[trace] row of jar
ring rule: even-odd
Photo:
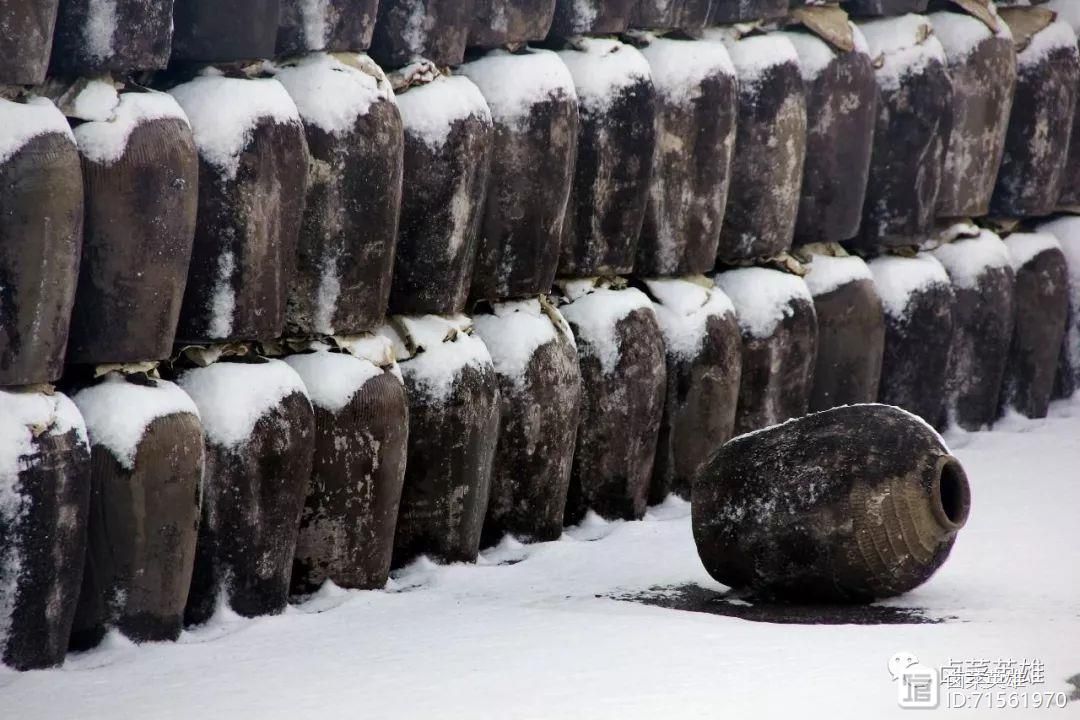
[[[82,76],[108,72],[121,74],[166,68],[170,64],[235,62],[321,51],[369,51],[383,67],[397,67],[423,56],[442,66],[459,65],[464,59],[466,47],[492,48],[584,34],[618,34],[633,28],[671,30],[694,34],[711,25],[783,18],[788,12],[788,0],[323,0],[240,0],[225,5],[215,0],[116,0],[106,3],[89,0],[8,0],[0,11],[0,84],[37,85],[48,75]],[[859,15],[875,15],[925,11],[929,0],[846,0],[843,7]],[[802,0],[792,0],[791,7],[803,5]]]
[[[41,96],[0,101],[6,136],[0,155],[6,213],[0,225],[0,267],[8,278],[8,311],[0,319],[0,386],[55,380],[65,356],[77,363],[134,362],[166,358],[179,342],[216,342],[361,332],[379,325],[388,305],[393,313],[458,314],[473,300],[525,297],[548,291],[555,276],[693,274],[786,251],[793,243],[838,241],[862,251],[922,242],[940,217],[1043,215],[1073,202],[1080,175],[1069,146],[1080,65],[1074,32],[1060,19],[1038,29],[1019,56],[1022,72],[1013,105],[1013,42],[970,15],[942,12],[932,17],[935,26],[967,40],[966,51],[955,51],[951,82],[928,19],[912,15],[862,25],[881,52],[868,54],[859,29],[843,21],[853,51],[842,52],[808,30],[758,35],[719,30],[716,40],[644,39],[642,51],[611,39],[576,39],[561,51],[493,52],[448,75],[421,61],[387,77],[366,56],[321,54],[258,70],[205,70],[162,93],[120,88],[104,80],[76,81],[53,88],[58,109]]]
[[[968,225],[934,252],[874,259],[806,253],[782,269],[748,267],[705,277],[635,281],[578,280],[561,283],[558,296],[486,305],[476,317],[396,317],[377,333],[321,343],[295,342],[189,348],[159,372],[148,368],[71,374],[64,386],[74,399],[42,387],[0,392],[0,644],[5,664],[24,669],[60,663],[69,644],[86,648],[113,626],[137,641],[175,639],[185,623],[203,623],[224,606],[244,616],[281,612],[291,596],[314,592],[327,580],[348,588],[382,588],[392,565],[401,566],[422,554],[446,561],[470,561],[509,532],[524,541],[554,540],[591,510],[607,518],[637,518],[671,492],[690,497],[697,473],[728,438],[812,411],[877,400],[907,409],[938,425],[951,421],[975,430],[1010,410],[1045,416],[1051,396],[1073,393],[1080,378],[1080,218],[1066,217],[1003,240]]]

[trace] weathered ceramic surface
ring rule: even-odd
[[[801,603],[828,602],[862,602],[901,594],[920,586],[944,563],[969,513],[970,493],[964,471],[937,434],[921,420],[897,408],[880,405],[855,405],[825,411],[731,440],[695,481],[692,508],[694,535],[703,564],[716,581],[763,597]]]

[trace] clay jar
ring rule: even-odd
[[[1007,248],[994,233],[984,230],[972,237],[957,239],[932,252],[948,272],[954,294],[953,337],[949,352],[946,387],[948,420],[967,430],[977,430],[994,422],[997,416],[1000,395],[1015,320],[1014,277]]]
[[[716,285],[728,295],[734,305],[742,336],[742,369],[734,435],[742,434],[804,414],[808,408],[814,375],[818,336],[817,320],[812,297],[805,281],[799,276],[767,268],[750,267],[726,271],[715,276]]]
[[[885,317],[885,342],[878,402],[899,406],[936,426],[945,424],[947,370],[953,335],[953,295],[951,283],[941,263],[926,252],[913,257],[881,256],[868,262],[874,277],[875,287],[882,301]]]
[[[440,67],[459,65],[463,60],[469,32],[474,16],[475,0],[380,0],[370,53],[382,68],[399,68],[421,58],[428,60]]]
[[[0,59],[0,84],[35,85],[45,82],[58,10],[59,0],[10,0],[0,7]]]
[[[309,156],[303,125],[295,104],[278,80],[205,74],[169,90],[189,117],[199,155],[198,212],[192,256],[176,337],[182,342],[217,342],[267,340],[279,337],[284,329],[287,295],[296,265],[297,239],[303,215],[308,176]]]
[[[937,204],[937,216],[950,218],[977,217],[987,214],[1004,147],[1016,82],[1016,53],[1005,22],[998,17],[995,21],[998,29],[992,30],[981,20],[961,12],[937,12],[930,16],[934,31],[944,48],[953,88],[952,119]]]
[[[86,419],[91,445],[91,494],[86,565],[72,637],[72,647],[83,648],[98,642],[108,628],[115,628],[135,642],[175,640],[179,637],[190,586],[198,531],[204,464],[203,430],[195,404],[180,388],[169,382],[136,375],[127,379],[113,372],[98,383],[76,393],[73,399]]]
[[[79,98],[100,95],[110,98],[110,111],[76,118],[83,121],[74,129],[82,162],[86,211],[82,259],[71,323],[67,359],[70,364],[130,363],[167,358],[171,354],[191,259],[198,203],[199,162],[195,142],[185,114],[170,94],[155,92],[117,92],[105,82],[91,81],[76,99],[74,112],[79,112]]]
[[[114,0],[108,4],[90,0],[61,0],[56,24],[50,69],[51,75],[91,76],[109,72],[122,75],[141,70],[156,70],[165,68],[171,58],[174,0]]]
[[[905,593],[923,584],[945,561],[969,513],[971,498],[965,471],[930,427],[902,409],[880,405],[855,405],[821,412],[738,438],[726,444],[695,482],[692,513],[694,536],[703,564],[717,582],[751,591],[755,596],[799,603],[864,602]]]
[[[322,2],[306,2],[302,0],[281,0],[280,19],[276,42],[276,52],[280,55],[292,55],[315,51],[354,52],[365,50],[371,45],[379,0],[326,0]]]
[[[864,22],[858,25],[867,39],[871,57],[875,59],[875,72],[879,93],[873,152],[860,232],[847,244],[861,250],[874,251],[878,248],[916,245],[932,232],[952,116],[952,88],[947,69],[945,53],[927,18],[916,15],[905,16]]]
[[[1010,26],[1017,49],[1017,82],[1003,156],[989,209],[992,214],[1007,217],[1041,216],[1051,212],[1057,207],[1064,181],[1069,153],[1061,151],[1069,144],[1080,85],[1080,55],[1075,32],[1062,18],[1052,22],[1052,13],[1040,7],[1019,7],[1002,10],[1002,17]]]
[[[817,351],[809,410],[819,411],[842,405],[873,402],[878,396],[885,340],[885,323],[881,300],[876,291],[871,273],[865,262],[859,257],[813,254],[805,280],[813,298],[818,327]]]
[[[464,76],[444,76],[428,66],[410,89],[398,93],[396,99],[404,125],[404,171],[402,204],[389,310],[396,314],[455,314],[464,311],[470,291],[491,164],[492,120],[489,108],[477,86]]]
[[[0,498],[0,605],[0,662],[21,671],[60,665],[67,650],[85,560],[87,521],[90,492],[90,457],[85,425],[75,405],[64,395],[31,390],[23,391],[0,390]]]
[[[634,271],[644,277],[707,273],[714,265],[727,202],[736,134],[737,98],[737,78],[729,56],[722,43],[663,38],[656,38],[640,49],[650,66],[656,93],[656,145],[646,211],[640,237]]]
[[[1059,243],[1054,236],[1044,233],[1016,233],[1005,239],[1015,276],[1015,322],[1000,402],[1005,409],[1012,409],[1030,418],[1046,418],[1053,391],[1062,341],[1065,335],[1069,303],[1069,276],[1067,264]]]
[[[291,279],[286,312],[286,329],[291,336],[348,335],[374,329],[384,321],[389,298],[401,207],[404,147],[402,120],[387,77],[369,57],[355,53],[317,54],[280,66],[275,76],[295,102],[301,118],[311,158],[305,205],[296,248],[295,273]]]
[[[283,361],[254,357],[224,360],[183,372],[176,382],[193,398],[202,419],[206,445],[206,469],[195,565],[185,618],[190,625],[208,621],[221,601],[239,615],[247,617],[281,613],[286,607],[300,519],[309,485],[315,442],[313,410],[300,376]]]
[[[507,532],[524,541],[556,541],[561,535],[581,407],[582,386],[576,343],[565,320],[546,298],[492,304],[491,312],[476,315],[476,332],[489,349],[499,382],[501,425],[492,471],[491,492],[483,534],[484,545],[497,544]]]
[[[846,241],[857,234],[868,180],[876,117],[878,92],[871,58],[861,33],[853,24],[844,21],[838,29],[850,31],[851,50],[840,50],[809,30],[785,32],[797,51],[805,89],[807,116],[806,152],[795,231],[795,244]]]
[[[78,152],[66,119],[52,103],[43,98],[31,97],[26,103],[0,99],[0,125],[6,128],[0,147],[0,309],[0,386],[45,383],[60,379],[78,276],[83,231],[84,193]]]
[[[491,171],[488,179],[471,292],[474,298],[490,300],[527,297],[549,292],[556,273],[575,163],[579,128],[578,105],[573,79],[560,58],[552,51],[531,49],[513,53],[495,50],[462,66],[458,71],[476,84],[490,108],[494,126],[491,148]]]
[[[721,229],[718,260],[728,262],[775,256],[791,247],[798,209],[806,148],[807,119],[804,90],[798,56],[790,40],[780,33],[741,36],[735,28],[708,32],[705,39],[724,41],[735,67],[739,82],[736,151],[732,159],[731,180],[726,211]]]
[[[173,23],[172,63],[200,63],[231,62],[273,57],[279,23],[280,0],[236,0],[225,4],[218,0],[174,0]]]
[[[580,120],[574,177],[564,229],[558,275],[569,277],[627,274],[633,269],[638,242],[648,200],[649,182],[652,174],[656,136],[655,119],[655,91],[648,62],[638,50],[629,45],[605,38],[577,38],[558,53],[572,74],[579,102]]]
[[[301,520],[291,581],[293,594],[314,593],[327,579],[340,587],[354,589],[382,589],[387,583],[404,477],[409,425],[408,403],[402,382],[396,377],[388,346],[371,338],[354,344],[371,348],[371,352],[332,351],[320,347],[314,352],[289,356],[284,360],[300,375],[312,401],[315,418],[315,447],[311,479]]]
[[[405,480],[393,552],[393,565],[398,568],[422,554],[446,562],[471,562],[477,559],[491,487],[492,467],[498,441],[500,418],[500,396],[498,379],[486,346],[473,332],[471,320],[465,316],[396,317],[379,332],[392,339],[409,399],[410,432]]]
[[[661,503],[671,492],[689,500],[693,478],[705,462],[733,435],[741,375],[742,338],[732,302],[705,277],[647,280],[643,284],[649,295],[664,339],[667,378],[664,408],[649,494],[650,503]]]
[[[577,341],[582,381],[582,409],[566,511],[567,525],[581,521],[590,509],[604,518],[639,519],[645,514],[664,405],[666,369],[663,337],[648,297],[636,288],[622,288],[603,281],[583,280],[562,282],[562,312],[569,323]]]

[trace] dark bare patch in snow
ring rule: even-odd
[[[732,593],[705,588],[695,584],[677,586],[655,587],[638,594],[614,595],[614,599],[679,610],[720,615],[758,622],[805,625],[874,625],[897,624],[933,624],[957,619],[953,617],[931,617],[918,608],[903,608],[878,605],[794,605],[759,601]]]

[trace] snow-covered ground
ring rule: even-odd
[[[568,532],[560,542],[524,547],[507,540],[475,565],[437,566],[421,561],[397,577],[387,593],[328,590],[281,616],[249,620],[221,614],[208,626],[184,634],[180,643],[136,646],[114,635],[98,650],[70,657],[64,669],[20,674],[0,669],[0,717],[23,720],[232,719],[516,718],[855,718],[904,717],[885,663],[895,652],[907,650],[932,667],[953,660],[1039,659],[1045,664],[1046,684],[1034,689],[1073,691],[1067,680],[1080,669],[1080,399],[1055,405],[1048,420],[1007,419],[993,433],[951,434],[947,438],[967,468],[973,491],[974,510],[949,562],[925,587],[890,604],[923,609],[930,616],[955,618],[941,624],[873,625],[779,625],[615,600],[611,596],[692,583],[719,590],[699,564],[691,537],[687,504],[673,500],[651,511],[645,522],[606,524],[596,519]],[[998,711],[1012,717],[1072,717],[1080,701],[1068,709]]]

